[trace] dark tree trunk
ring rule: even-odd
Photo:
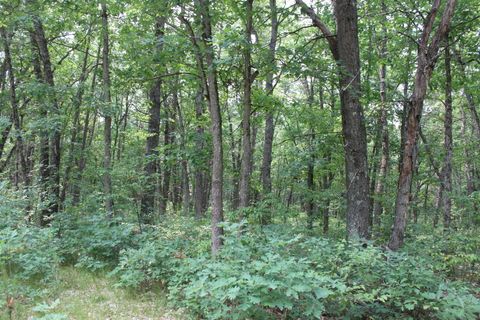
[[[367,151],[366,132],[363,111],[359,100],[361,91],[360,80],[360,65],[357,20],[357,11],[355,2],[347,0],[338,0],[335,5],[335,14],[337,22],[337,39],[338,59],[340,70],[340,92],[342,116],[342,128],[344,140],[345,151],[347,198],[347,230],[349,238],[367,238],[369,234],[369,204]]]
[[[173,167],[170,164],[171,145],[174,143],[173,138],[173,134],[174,130],[173,125],[170,121],[170,112],[169,107],[166,103],[164,106],[164,115],[165,120],[164,129],[164,155],[162,176],[161,191],[159,202],[159,208],[160,214],[166,214],[167,206],[169,198],[170,192],[170,180]]]
[[[209,105],[211,120],[211,127],[213,144],[212,179],[211,195],[212,203],[212,254],[216,254],[219,250],[222,244],[223,228],[217,224],[223,222],[223,164],[222,125],[221,116],[218,93],[217,77],[214,63],[215,57],[212,42],[212,35],[211,18],[209,10],[209,0],[198,0],[199,7],[202,16],[203,32],[203,39],[205,46],[205,57],[206,61]]]
[[[43,208],[40,213],[39,224],[42,226],[48,225],[49,209],[47,202],[49,198],[50,191],[49,187],[50,177],[49,137],[48,131],[45,127],[41,128],[39,133],[40,137],[40,146],[39,151],[40,155],[39,162],[39,175],[40,177],[39,182],[41,187],[40,198]],[[32,63],[34,72],[36,79],[39,83],[43,83],[44,81],[43,73],[40,60],[38,45],[36,40],[35,31],[30,32],[30,37],[32,49]],[[40,109],[40,117],[46,119],[48,115],[46,107],[42,105]]]
[[[252,152],[251,147],[251,128],[250,124],[251,114],[251,87],[253,78],[252,77],[251,54],[251,36],[253,28],[253,0],[245,0],[246,12],[245,41],[245,47],[243,51],[244,59],[244,82],[243,105],[242,128],[242,147],[243,151],[242,155],[240,175],[239,196],[239,207],[242,208],[248,207],[250,203],[250,187],[251,165]]]
[[[203,217],[207,206],[206,189],[207,188],[206,181],[206,169],[207,165],[203,156],[197,165],[196,164],[195,171],[194,206],[195,216],[198,220]],[[195,146],[198,155],[202,155],[204,153],[205,143],[205,134],[203,125],[201,123],[204,111],[203,102],[203,88],[199,86],[195,99],[195,114],[198,124],[196,129]]]
[[[4,50],[6,69],[8,73],[10,96],[10,101],[12,110],[12,114],[13,126],[15,130],[16,144],[16,151],[17,161],[19,164],[19,174],[25,186],[29,186],[30,174],[28,171],[26,159],[25,155],[25,151],[22,131],[19,112],[18,103],[16,92],[16,87],[15,76],[10,53],[9,37],[5,28],[0,28],[0,32],[4,43]]]
[[[454,57],[457,62],[464,82],[463,94],[467,101],[467,105],[472,117],[474,130],[477,137],[480,141],[480,119],[478,113],[476,109],[476,105],[472,94],[468,85],[469,81],[467,77],[465,68],[466,64],[462,59],[461,55],[459,51],[454,51]]]
[[[379,223],[380,221],[380,216],[383,211],[382,201],[379,198],[383,195],[385,187],[385,180],[387,176],[389,157],[389,137],[387,116],[388,112],[387,107],[387,97],[386,92],[387,86],[386,79],[387,67],[385,61],[387,57],[387,40],[386,19],[387,9],[384,1],[382,1],[382,14],[385,15],[382,25],[382,34],[383,34],[381,46],[381,57],[382,61],[379,72],[380,84],[381,115],[380,117],[381,147],[381,157],[379,167],[379,173],[376,180],[375,193],[375,198],[372,211],[373,215],[373,220]]]
[[[103,78],[103,89],[104,115],[104,149],[103,164],[104,168],[103,179],[103,183],[105,202],[105,209],[108,216],[112,218],[113,214],[112,183],[111,178],[111,152],[112,136],[111,97],[111,92],[109,54],[109,43],[108,16],[106,2],[101,2],[102,16],[102,30],[103,52],[102,56]]]
[[[152,224],[154,221],[155,192],[158,179],[157,171],[158,165],[158,151],[160,131],[160,117],[162,90],[162,84],[160,79],[156,79],[151,87],[149,96],[150,100],[149,116],[148,121],[148,135],[146,143],[145,159],[146,163],[144,168],[146,177],[145,186],[141,202],[141,222],[147,224]],[[163,17],[157,17],[155,28],[155,32],[157,39],[157,51],[160,55],[161,50],[162,52],[165,20]]]
[[[452,189],[452,163],[453,151],[452,116],[452,87],[451,64],[451,60],[450,49],[448,41],[448,33],[446,36],[445,59],[445,104],[444,102],[445,110],[444,127],[445,133],[444,140],[445,156],[442,171],[442,184],[444,187],[443,201],[444,217],[444,228],[447,229],[450,227],[451,219],[451,211],[452,201],[451,197]]]
[[[50,221],[56,212],[58,212],[60,195],[60,170],[61,152],[60,148],[61,140],[61,125],[58,120],[60,112],[55,90],[54,75],[50,58],[47,41],[41,20],[35,16],[33,18],[34,32],[41,63],[43,67],[43,72],[44,82],[50,87],[50,91],[47,97],[52,106],[52,117],[48,117],[54,119],[53,130],[51,134],[50,145],[49,182],[51,191],[50,196],[54,200],[50,200],[47,208]],[[43,220],[42,224],[46,224],[48,222]],[[47,217],[43,214],[43,218]]]
[[[471,195],[474,191],[474,181],[473,183],[474,176],[473,167],[471,162],[469,146],[464,146],[463,152],[465,161],[464,168],[466,180],[466,192],[467,196]],[[467,145],[469,141],[466,135],[466,131],[467,121],[465,111],[463,107],[460,109],[461,115],[461,136],[463,141],[465,145]]]
[[[274,113],[272,109],[271,105],[266,115],[262,165],[261,172],[263,196],[269,196],[272,191],[272,184],[271,171],[272,155],[274,132],[275,127],[274,120]],[[269,64],[270,62],[269,70],[266,76],[266,84],[265,88],[268,94],[273,94],[273,79],[275,67],[275,58],[278,29],[278,24],[276,0],[270,0],[270,12],[271,26],[269,48]],[[263,217],[263,223],[266,224],[270,222],[271,218],[270,212],[267,216]]]
[[[436,62],[440,44],[444,37],[448,29],[455,8],[456,0],[448,0],[439,26],[429,45],[428,41],[432,32],[436,15],[440,5],[440,0],[434,0],[431,11],[426,19],[419,44],[417,60],[417,68],[414,85],[413,93],[409,101],[409,108],[406,125],[406,136],[400,173],[398,181],[397,194],[395,206],[395,219],[392,234],[388,246],[391,250],[398,250],[403,244],[408,212],[412,179],[415,160],[414,150],[416,150],[418,130],[423,108],[423,104],[426,93],[429,80]]]
[[[86,148],[91,144],[91,138],[89,141],[89,134],[90,118],[91,112],[88,108],[84,120],[81,142],[79,153],[79,157],[76,164],[77,165],[76,176],[74,180],[74,184],[72,188],[72,205],[76,205],[80,202],[81,190],[81,184],[83,176],[83,172],[86,166]],[[99,64],[101,53],[101,46],[99,46],[96,55],[96,60],[95,65],[92,72],[93,73],[92,77],[90,90],[92,97],[95,93],[97,75],[97,71]],[[93,127],[95,126],[96,118],[96,112],[93,121]]]
[[[67,189],[71,188],[70,187],[70,180],[71,172],[75,162],[75,158],[76,148],[78,143],[77,138],[79,131],[81,130],[80,125],[80,117],[82,101],[85,87],[85,82],[88,76],[88,71],[87,67],[89,54],[89,43],[88,41],[86,48],[82,66],[81,74],[79,80],[79,86],[75,96],[72,103],[73,109],[73,122],[71,134],[70,145],[69,147],[66,165],[63,181],[63,184],[60,197],[60,203],[63,208],[66,197]]]
[[[361,87],[360,82],[360,65],[356,3],[348,0],[336,0],[335,5],[335,14],[337,25],[337,33],[336,37],[311,9],[301,0],[296,0],[302,11],[310,17],[313,23],[322,33],[328,42],[332,54],[338,65],[338,72],[340,76],[340,91],[342,122],[342,129],[344,141],[345,155],[347,207],[347,234],[349,238],[367,238],[369,234],[369,216],[370,202],[368,172],[366,132],[363,111],[360,102]]]
[[[180,174],[180,180],[179,196],[181,200],[182,211],[184,215],[188,214],[190,210],[190,183],[188,165],[188,161],[186,155],[186,136],[187,134],[184,121],[183,114],[180,103],[179,98],[179,89],[178,87],[180,84],[177,78],[175,81],[173,93],[173,104],[175,108],[178,122],[179,126],[180,140],[180,147],[182,154]]]

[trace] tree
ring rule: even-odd
[[[207,67],[206,76],[208,87],[208,98],[211,123],[211,127],[213,147],[212,170],[212,185],[211,190],[212,212],[212,253],[216,254],[219,250],[222,244],[223,227],[219,225],[223,220],[223,160],[222,121],[219,102],[217,78],[214,62],[215,56],[213,49],[212,38],[212,29],[210,11],[210,4],[209,0],[198,0],[199,9],[201,13],[203,32],[203,39],[205,51],[206,69]]]
[[[262,188],[264,195],[269,195],[272,191],[271,171],[272,157],[272,151],[275,125],[274,122],[274,114],[273,110],[269,109],[266,114],[262,165],[261,170],[262,184]],[[275,66],[275,57],[277,42],[278,24],[276,0],[270,0],[270,17],[271,23],[269,49],[269,70],[266,76],[266,81],[265,88],[268,94],[273,94],[274,87],[273,85],[273,81]]]
[[[145,167],[146,183],[146,187],[143,193],[141,208],[142,222],[149,224],[153,223],[153,216],[155,197],[155,193],[157,182],[158,152],[160,129],[160,116],[162,96],[162,84],[161,77],[154,80],[149,93],[150,103],[148,123],[148,131],[149,135],[146,141],[146,149],[145,154],[146,162]],[[163,42],[165,21],[165,17],[157,17],[155,23],[155,35],[157,39],[156,49],[155,53],[160,55],[163,48]]]
[[[243,104],[242,128],[243,132],[242,139],[242,152],[239,192],[239,206],[241,209],[249,206],[250,178],[252,170],[252,153],[251,130],[250,120],[251,116],[251,88],[254,77],[252,73],[251,58],[251,38],[253,30],[253,0],[245,0],[246,8],[245,42],[245,47],[243,51],[244,59],[244,70],[243,79],[244,83]]]
[[[433,30],[435,19],[440,6],[441,0],[434,0],[430,12],[426,18],[418,45],[417,64],[413,92],[408,102],[409,104],[408,113],[406,117],[406,138],[403,147],[403,155],[398,183],[396,200],[395,205],[395,219],[392,233],[388,245],[390,249],[395,250],[399,249],[403,244],[410,198],[410,193],[414,166],[416,162],[416,154],[417,138],[422,111],[428,83],[436,63],[441,42],[444,38],[446,34],[453,16],[456,3],[456,0],[448,0],[445,7],[440,23],[430,41],[431,34]]]
[[[345,179],[347,203],[347,233],[350,238],[367,238],[369,234],[369,225],[368,221],[370,204],[367,157],[367,142],[363,111],[360,101],[361,90],[360,81],[360,65],[356,3],[348,0],[337,0],[334,7],[336,21],[337,35],[333,34],[317,15],[312,8],[308,7],[303,0],[296,0],[302,11],[309,16],[313,23],[322,33],[328,42],[331,53],[338,65],[338,72],[340,80],[340,93],[342,120],[342,128],[345,152]]]
[[[109,40],[108,19],[107,6],[104,0],[101,4],[102,16],[102,30],[103,52],[102,57],[103,79],[103,91],[102,96],[104,104],[104,149],[103,164],[104,168],[103,179],[104,194],[105,200],[105,209],[108,216],[113,216],[112,182],[111,179],[111,161],[112,125],[111,107],[110,76],[109,49]]]

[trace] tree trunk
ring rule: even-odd
[[[161,192],[159,202],[159,208],[160,214],[166,214],[167,208],[170,192],[170,180],[173,169],[170,165],[171,144],[173,146],[173,125],[170,121],[170,112],[168,104],[164,104],[164,116],[165,120],[164,131],[164,154],[163,167],[161,188]]]
[[[85,116],[84,121],[82,133],[81,144],[79,152],[79,157],[76,164],[77,166],[76,175],[72,189],[73,196],[72,197],[72,205],[76,205],[80,202],[81,190],[81,184],[83,176],[83,172],[86,166],[86,156],[85,152],[87,147],[89,146],[91,142],[89,139],[90,113],[91,115],[90,109],[88,109]],[[97,82],[97,71],[99,64],[101,53],[101,46],[99,46],[96,55],[96,60],[94,68],[92,72],[92,77],[90,89],[92,97],[95,93],[95,90]],[[96,118],[96,112],[93,121],[93,127],[95,126]]]
[[[264,144],[263,149],[263,156],[261,172],[263,196],[269,196],[272,191],[271,169],[272,157],[272,153],[274,133],[275,126],[274,123],[274,113],[271,105],[267,112],[265,122]],[[275,67],[275,59],[278,25],[276,0],[270,0],[270,12],[271,26],[269,48],[269,61],[270,65],[266,77],[266,85],[265,87],[267,94],[273,94],[273,79]],[[263,217],[263,223],[266,224],[270,222],[271,217],[270,212],[267,217]]]
[[[442,184],[444,187],[443,201],[444,217],[444,228],[447,229],[450,227],[451,219],[451,211],[452,201],[451,197],[452,189],[452,163],[453,151],[452,116],[452,87],[451,64],[451,60],[450,49],[448,41],[448,32],[446,36],[445,59],[445,113],[444,126],[445,134],[444,139],[445,155],[442,173]]]
[[[367,155],[367,149],[366,132],[363,111],[360,101],[361,88],[360,81],[360,65],[356,3],[349,0],[336,0],[335,5],[335,14],[337,25],[337,33],[336,37],[311,9],[301,0],[295,1],[307,15],[311,18],[313,23],[322,33],[328,42],[332,54],[338,65],[342,120],[342,130],[344,139],[347,199],[347,234],[349,238],[367,238],[369,234],[369,216],[370,202]]]
[[[49,197],[50,191],[49,187],[50,175],[49,136],[47,128],[43,127],[39,130],[40,140],[40,144],[39,171],[40,179],[39,183],[41,187],[40,198],[43,207],[40,213],[39,222],[40,226],[46,226],[48,222],[49,212],[49,207],[47,203]],[[36,79],[39,83],[43,83],[44,81],[43,73],[39,56],[39,51],[36,39],[35,32],[31,30],[30,35],[32,54],[32,63],[34,72]],[[42,105],[40,109],[40,118],[46,119],[48,115],[46,107]]]
[[[148,123],[148,136],[146,142],[145,160],[146,162],[144,170],[146,178],[145,185],[141,202],[141,223],[148,224],[152,224],[154,221],[154,215],[155,193],[158,178],[157,174],[158,160],[158,151],[160,131],[160,116],[162,93],[162,84],[160,78],[155,80],[150,90],[150,103]],[[157,53],[160,54],[163,48],[163,43],[165,18],[157,16],[155,28],[155,34],[157,38]]]
[[[60,195],[60,170],[61,152],[60,148],[61,140],[61,124],[59,120],[60,112],[55,90],[54,75],[50,58],[47,41],[41,20],[37,16],[33,16],[34,33],[40,58],[43,68],[43,72],[44,82],[51,88],[47,98],[52,105],[52,114],[48,118],[54,122],[50,142],[50,149],[49,182],[51,191],[50,196],[54,200],[50,200],[47,208],[50,221],[54,214],[58,212]],[[46,218],[45,214],[42,218]],[[43,224],[47,223],[45,220]]]
[[[367,151],[366,132],[363,113],[360,101],[361,88],[360,83],[360,65],[357,20],[357,10],[355,2],[347,0],[337,0],[335,6],[335,13],[337,21],[337,39],[338,59],[340,70],[340,90],[342,121],[342,129],[344,138],[346,173],[347,199],[347,231],[349,238],[367,238],[369,234],[368,220],[369,216],[369,203]]]
[[[463,93],[467,101],[467,105],[472,117],[474,130],[477,137],[480,141],[480,119],[478,114],[473,96],[468,85],[469,81],[467,77],[465,68],[466,64],[462,59],[461,55],[459,51],[454,51],[454,56],[460,69],[464,84]]]
[[[429,45],[428,43],[433,27],[436,15],[440,5],[440,0],[434,0],[431,11],[426,19],[419,45],[417,60],[417,68],[415,78],[413,93],[409,101],[409,107],[406,125],[406,136],[400,173],[398,181],[397,194],[395,206],[395,217],[393,230],[388,245],[390,249],[395,250],[399,249],[403,244],[408,212],[415,157],[414,153],[417,143],[417,135],[423,107],[423,104],[427,89],[429,80],[434,68],[440,44],[444,37],[450,24],[454,11],[456,0],[448,0],[439,26]]]
[[[243,105],[242,128],[242,147],[243,151],[242,155],[240,176],[239,197],[239,205],[240,209],[248,207],[250,203],[250,187],[251,165],[252,152],[251,147],[251,128],[250,124],[251,114],[251,87],[253,79],[252,77],[251,54],[251,38],[253,27],[252,18],[253,20],[253,0],[245,0],[246,8],[245,44],[243,52],[244,58],[244,84]]]
[[[380,166],[375,188],[375,195],[372,213],[373,213],[373,220],[377,223],[381,222],[379,218],[383,211],[382,201],[379,198],[383,195],[385,187],[385,180],[387,176],[389,157],[389,138],[387,114],[387,97],[386,92],[387,86],[386,79],[387,67],[385,61],[387,57],[387,40],[386,19],[387,9],[384,1],[382,1],[382,13],[385,17],[382,23],[382,32],[383,36],[381,46],[381,57],[382,61],[379,72],[380,84],[381,115],[380,120],[381,142],[381,155]]]
[[[4,43],[4,50],[6,69],[8,73],[8,77],[10,86],[10,99],[12,111],[12,115],[13,125],[15,130],[16,144],[16,151],[17,161],[20,165],[18,170],[22,180],[25,186],[29,186],[30,174],[28,171],[25,154],[25,149],[24,147],[22,130],[20,122],[20,117],[18,107],[18,102],[16,92],[16,87],[15,76],[11,59],[10,50],[9,37],[5,28],[0,28],[0,32]]]
[[[70,143],[68,153],[66,166],[64,175],[63,184],[60,197],[60,203],[63,208],[66,197],[67,190],[70,186],[70,178],[71,172],[75,162],[75,154],[78,141],[77,137],[80,130],[80,117],[83,95],[85,87],[85,82],[88,76],[88,71],[87,67],[89,54],[89,38],[85,51],[79,83],[78,89],[72,103],[73,107],[73,120]]]
[[[219,250],[222,244],[223,228],[217,224],[223,222],[223,162],[222,129],[221,113],[220,109],[218,93],[217,77],[214,63],[215,57],[212,42],[212,37],[211,18],[209,10],[209,0],[198,0],[199,8],[202,14],[203,34],[203,39],[205,46],[205,57],[206,61],[209,105],[211,121],[211,126],[213,145],[212,174],[212,185],[211,189],[212,209],[212,254],[216,254]]]
[[[102,1],[101,5],[102,13],[102,28],[103,52],[102,56],[103,78],[103,96],[102,96],[104,104],[104,151],[103,164],[104,168],[103,179],[103,183],[105,202],[105,209],[108,217],[113,217],[113,211],[112,187],[111,174],[111,150],[112,136],[111,97],[110,87],[111,87],[110,79],[109,56],[109,41],[108,18],[106,2]]]

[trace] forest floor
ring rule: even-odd
[[[11,320],[58,320],[64,319],[73,320],[90,320],[94,319],[103,320],[171,320],[184,319],[179,311],[169,310],[164,292],[150,290],[144,293],[114,287],[115,281],[104,274],[92,273],[71,267],[65,267],[60,270],[58,281],[48,288],[48,294],[41,299],[28,301],[15,301]],[[6,313],[3,309],[0,315],[0,319],[10,320]]]

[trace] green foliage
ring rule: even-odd
[[[280,226],[272,226],[257,230],[236,224],[226,226],[225,246],[216,257],[212,258],[200,243],[208,243],[206,238],[196,242],[196,249],[191,249],[192,243],[184,232],[177,233],[177,240],[157,239],[143,242],[138,248],[122,251],[119,264],[112,274],[118,277],[118,286],[143,287],[157,283],[167,284],[170,302],[177,307],[183,307],[196,315],[210,319],[274,319],[279,317],[290,318],[314,319],[326,316],[359,319],[367,317],[378,319],[414,318],[419,319],[476,319],[480,311],[480,302],[466,285],[460,282],[451,282],[437,272],[439,266],[431,264],[431,260],[402,253],[392,253],[369,244],[356,244],[303,235],[295,230]]]
[[[60,258],[56,250],[57,246],[57,242],[54,229],[43,229],[30,226],[23,226],[15,229],[11,228],[0,229],[0,265],[2,273],[6,273],[8,277],[24,280],[30,280],[34,279],[43,282],[50,281],[55,275],[56,269],[60,261]]]
[[[115,266],[118,262],[119,254],[120,250],[127,248],[132,245],[135,239],[134,226],[123,222],[121,218],[108,219],[105,215],[73,215],[55,220],[55,225],[58,226],[60,236],[62,240],[59,244],[59,252],[66,262],[72,263],[79,267],[83,267],[92,270],[97,270]]]

